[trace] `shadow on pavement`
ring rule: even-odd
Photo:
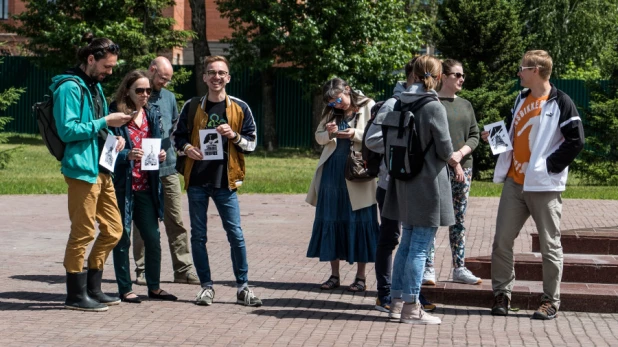
[[[372,310],[375,306],[369,305],[357,304],[339,301],[312,299],[288,298],[278,298],[276,299],[263,299],[263,305],[269,307],[277,307],[296,308],[305,309],[309,308],[313,309],[336,310]]]
[[[0,301],[0,311],[15,310],[23,310],[27,309],[36,310],[64,309],[65,294],[33,292],[27,292],[0,292],[0,299],[9,299],[25,301],[26,302],[14,302]]]
[[[249,286],[253,288],[262,288],[274,290],[291,290],[321,293],[346,294],[349,295],[357,295],[376,298],[377,294],[377,291],[368,290],[358,293],[347,291],[348,286],[343,284],[338,288],[331,290],[324,290],[320,289],[321,283],[290,282],[277,282],[257,281],[249,280]],[[224,281],[220,282],[216,282],[215,285],[222,285],[230,287],[235,287],[238,285],[233,281]]]
[[[382,322],[389,321],[388,315],[381,315],[379,316],[360,314],[332,311],[306,310],[305,309],[299,310],[271,310],[257,309],[251,312],[259,316],[268,316],[280,319],[299,319],[333,320],[352,321],[373,321]]]
[[[8,277],[12,279],[31,281],[41,282],[51,284],[64,284],[66,280],[66,275],[16,275]],[[116,280],[103,279],[101,283],[116,283]]]

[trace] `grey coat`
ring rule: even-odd
[[[417,176],[407,181],[391,179],[389,182],[382,215],[387,218],[414,226],[432,227],[449,226],[455,224],[451,187],[448,173],[447,162],[453,152],[448,126],[447,115],[443,105],[438,100],[427,104],[415,113],[415,125],[424,149],[433,137],[434,143],[426,154],[423,169]],[[368,130],[366,144],[369,149],[379,153],[384,153],[381,125],[385,115],[392,110],[396,100],[390,98],[380,110],[374,122]],[[416,83],[400,94],[400,100],[404,103],[413,102],[422,95],[428,93],[436,94],[434,90],[427,92],[421,84]]]

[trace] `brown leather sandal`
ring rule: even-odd
[[[339,278],[338,276],[331,275],[327,281],[322,284],[320,288],[323,290],[331,290],[340,287],[340,283]]]
[[[356,278],[355,277],[355,281],[349,286],[348,291],[353,292],[364,292],[366,288],[366,279]]]

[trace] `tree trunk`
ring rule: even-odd
[[[206,33],[205,0],[191,0],[189,1],[192,13],[192,30],[197,33],[197,37],[193,39],[194,65],[194,72],[197,94],[200,96],[205,95],[207,91],[207,87],[203,81],[204,68],[204,61],[206,57],[211,55],[208,44]]]
[[[324,108],[324,105],[322,97],[322,92],[321,88],[315,88],[312,94],[312,113],[313,115],[312,119],[313,133],[317,128],[317,127],[322,119],[322,112]],[[314,151],[321,152],[321,146],[317,144],[316,140],[312,141]]]
[[[276,127],[276,106],[274,89],[275,77],[275,71],[273,67],[270,67],[262,71],[261,75],[262,83],[262,111],[264,124],[263,129],[264,138],[263,141],[264,148],[268,151],[272,151],[278,148],[278,143]]]

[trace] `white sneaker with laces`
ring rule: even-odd
[[[482,280],[478,277],[474,276],[466,267],[459,267],[461,268],[457,268],[453,269],[453,282],[455,282],[467,284],[481,284]]]
[[[401,314],[404,302],[401,298],[392,298],[389,315],[390,320],[391,319],[399,319],[401,318]]]
[[[441,318],[437,317],[427,314],[421,307],[421,303],[417,302],[415,303],[404,303],[402,309],[400,321],[401,323],[423,325],[437,325],[441,324]]]
[[[237,303],[246,306],[258,307],[262,305],[262,301],[256,296],[255,295],[251,289],[247,286],[248,287],[244,287],[241,291],[237,293]]]
[[[435,285],[436,283],[435,272],[435,268],[433,267],[428,267],[426,266],[424,270],[423,275],[422,284],[425,285]]]
[[[207,287],[205,288],[201,288],[196,297],[196,304],[199,305],[204,305],[208,306],[212,305],[215,296],[215,292],[213,287]]]

